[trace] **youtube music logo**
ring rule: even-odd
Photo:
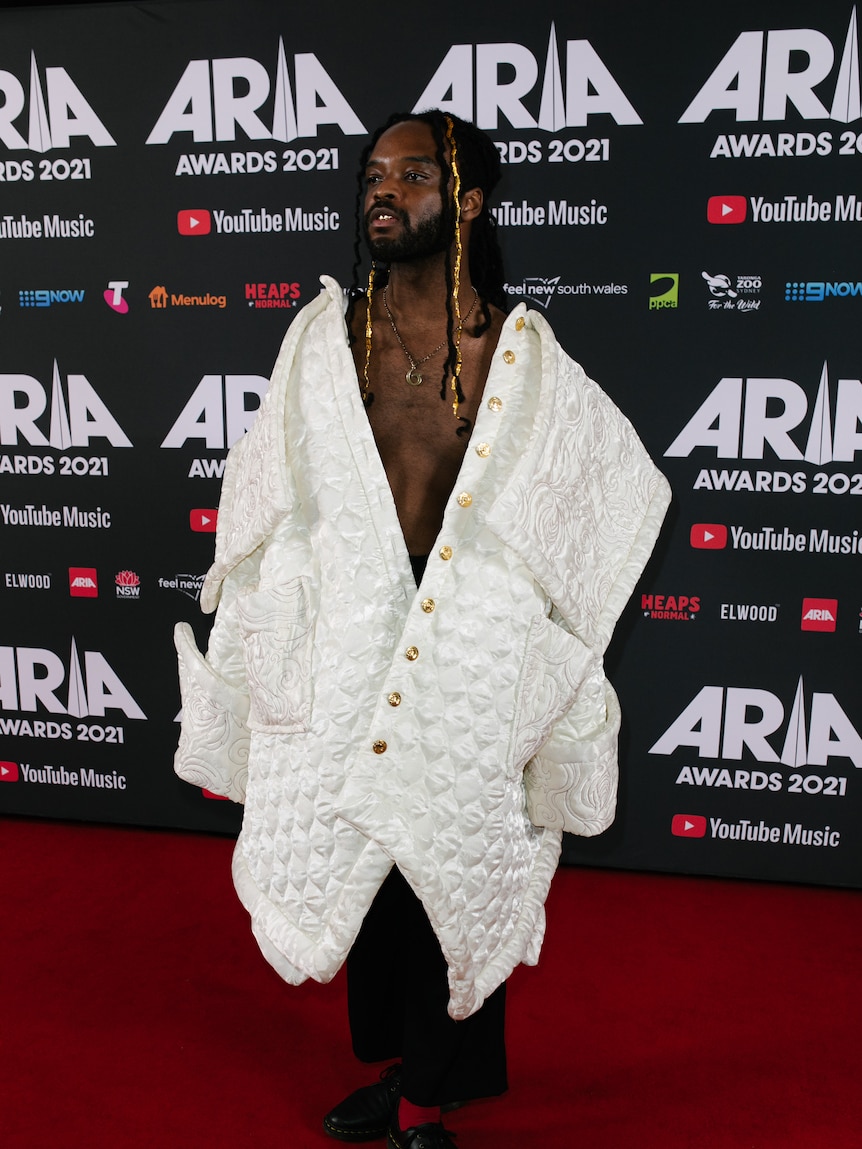
[[[202,509],[198,508],[190,510],[190,527],[192,531],[199,532],[216,532],[218,513],[216,509]]]
[[[709,198],[707,205],[707,219],[710,224],[738,224],[745,221],[747,214],[747,200],[745,196],[731,195],[727,196],[713,196]]]
[[[720,524],[699,523],[692,526],[690,532],[690,543],[693,548],[700,549],[724,549],[727,544],[727,526]]]
[[[707,821],[705,816],[697,815],[675,814],[672,819],[671,831],[674,836],[693,838],[700,838],[705,836],[707,828]]]
[[[9,761],[0,761],[0,782],[17,782],[19,779],[19,768],[17,763]]]
[[[178,211],[177,220],[178,234],[186,236],[199,236],[208,235],[211,230],[211,215],[207,209],[187,209]]]

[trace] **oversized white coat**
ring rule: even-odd
[[[175,768],[182,778],[246,805],[233,865],[235,884],[265,956],[288,982],[330,979],[344,961],[373,897],[394,862],[422,901],[448,963],[451,1016],[466,1017],[521,963],[536,963],[544,931],[544,903],[558,859],[562,828],[585,834],[601,832],[614,817],[619,706],[602,670],[602,653],[656,539],[670,493],[625,417],[559,346],[544,318],[519,306],[505,322],[461,469],[418,592],[391,493],[361,399],[346,332],[341,288],[326,277],[321,295],[297,316],[283,343],[268,391],[251,430],[230,452],[222,493],[214,560],[201,597],[204,611],[218,610],[204,660],[186,623],[176,627],[184,717]]]

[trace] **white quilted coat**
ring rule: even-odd
[[[471,1015],[519,962],[536,963],[544,930],[544,903],[558,858],[562,828],[593,835],[611,823],[615,804],[619,707],[602,669],[602,652],[652,548],[668,503],[669,490],[626,419],[560,347],[543,317],[520,306],[505,321],[465,459],[418,593],[389,487],[361,399],[344,326],[342,289],[325,277],[324,289],[290,326],[254,426],[230,453],[223,487],[214,562],[201,597],[205,612],[220,604],[204,660],[186,623],[176,627],[184,717],[175,768],[184,779],[246,804],[234,858],[234,882],[265,956],[288,982],[331,979],[347,955],[376,891],[394,862],[422,900],[448,962],[452,1017]]]

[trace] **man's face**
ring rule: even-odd
[[[373,259],[388,263],[413,261],[446,251],[451,241],[444,215],[440,191],[441,170],[436,157],[437,147],[430,126],[420,121],[404,121],[387,130],[376,143],[365,169],[366,191],[364,205],[365,237]]]

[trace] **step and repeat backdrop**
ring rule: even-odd
[[[545,314],[566,347],[627,412],[674,488],[675,500],[660,545],[620,625],[607,661],[624,706],[622,802],[614,828],[595,840],[566,839],[567,862],[862,886],[862,464],[862,107],[858,19],[852,0],[645,5],[611,0],[590,7],[498,2],[490,18],[453,3],[369,14],[354,4],[194,0],[10,10],[0,14],[0,807],[10,813],[233,832],[241,813],[173,776],[179,698],[170,630],[177,619],[189,619],[203,643],[209,626],[197,603],[211,557],[225,452],[252,424],[284,331],[326,272],[348,282],[353,255],[357,160],[368,133],[392,111],[439,106],[473,119],[496,140],[506,173],[495,210],[507,260],[507,292]]]

